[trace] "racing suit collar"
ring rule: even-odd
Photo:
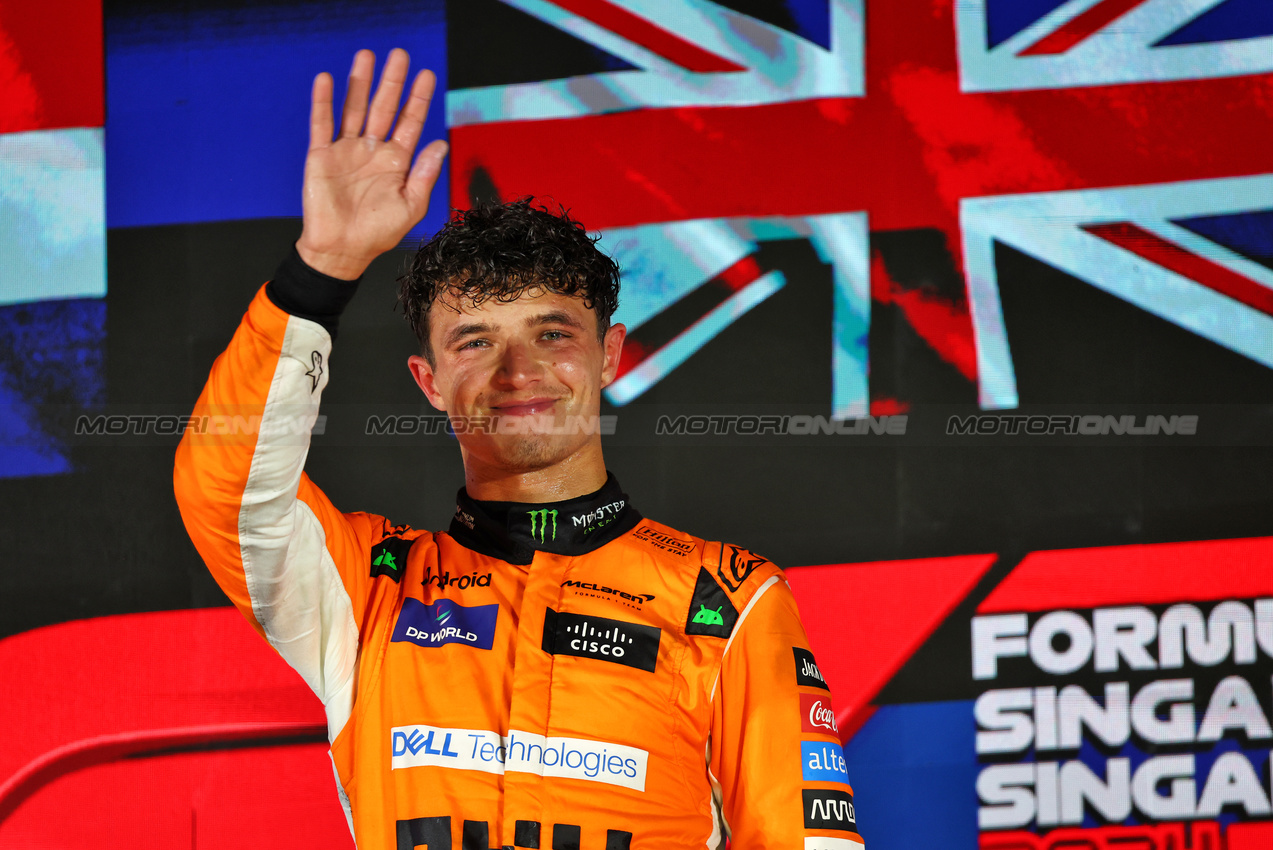
[[[449,535],[466,548],[517,565],[530,565],[536,550],[566,555],[581,555],[599,548],[630,530],[641,520],[641,515],[631,506],[613,474],[608,472],[606,483],[596,492],[572,499],[546,503],[531,503],[473,500],[463,488],[457,493],[457,508],[449,529]]]

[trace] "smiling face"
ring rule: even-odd
[[[598,423],[602,389],[615,378],[625,331],[622,325],[612,326],[600,340],[596,314],[579,298],[532,287],[508,303],[489,298],[476,306],[448,295],[440,296],[427,315],[433,363],[416,355],[408,361],[413,375],[433,406],[449,414],[459,440],[469,483],[542,472],[560,472],[565,480],[578,480],[584,489],[570,496],[590,491],[597,475],[605,482]]]

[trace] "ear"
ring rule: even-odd
[[[413,355],[408,358],[408,367],[414,379],[425,395],[432,406],[441,411],[447,411],[445,399],[438,389],[436,374],[434,368],[423,356]]]
[[[614,324],[607,330],[603,343],[605,360],[603,366],[601,377],[601,384],[603,388],[611,384],[615,379],[618,370],[622,348],[626,335],[626,327],[622,324]]]

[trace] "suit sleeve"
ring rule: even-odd
[[[305,680],[326,706],[330,735],[334,738],[351,713],[359,631],[370,587],[363,564],[370,543],[383,521],[362,514],[341,515],[302,471],[327,378],[332,336],[321,309],[309,311],[308,319],[280,307],[275,300],[287,300],[264,287],[256,295],[226,351],[215,362],[175,457],[174,486],[183,521],[196,547],[222,589],[253,626]],[[283,264],[272,287],[281,279],[302,292],[307,269],[296,257]]]
[[[862,850],[842,748],[826,712],[831,711],[831,695],[815,663],[791,591],[780,571],[763,581],[742,612],[725,650],[713,706],[709,771],[719,791],[719,810],[733,846],[750,849],[803,847],[807,850]]]

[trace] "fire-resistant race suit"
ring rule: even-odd
[[[600,492],[548,505],[476,502],[462,491],[448,532],[418,531],[369,514],[339,512],[302,471],[327,371],[335,320],[355,286],[321,275],[293,256],[255,298],[228,348],[216,361],[177,456],[174,485],[186,527],[221,587],[259,633],[300,673],[324,704],[341,799],[359,848],[442,850],[509,847],[590,850],[665,850],[722,846],[727,834],[738,849],[860,850],[853,801],[826,684],[813,658],[784,574],[772,563],[736,546],[704,541],[640,516],[611,476]]]

